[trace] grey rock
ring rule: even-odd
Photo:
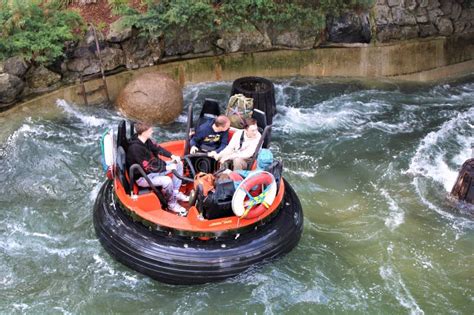
[[[441,18],[437,20],[436,25],[439,31],[439,34],[443,36],[448,36],[452,34],[454,30],[454,29],[453,25],[450,19],[446,18]]]
[[[80,46],[74,49],[72,57],[75,58],[93,58],[94,54],[89,47],[84,46]]]
[[[451,15],[452,11],[453,4],[453,0],[440,0],[440,8],[443,13],[444,16],[448,16]]]
[[[375,4],[378,5],[386,5],[386,1],[388,0],[377,0]]]
[[[26,80],[29,88],[34,89],[41,89],[46,88],[53,85],[61,80],[61,75],[52,71],[41,65],[41,66],[35,68],[31,68],[26,75]]]
[[[408,39],[417,38],[419,34],[419,27],[417,26],[406,26],[401,28],[402,37],[405,39]]]
[[[430,0],[418,0],[418,3],[421,8],[425,8],[428,7],[429,1]]]
[[[209,52],[209,51],[213,50],[213,44],[212,44],[214,40],[210,37],[206,37],[206,38],[199,39],[193,42],[193,53],[197,54]]]
[[[460,18],[462,12],[462,8],[460,4],[456,3],[453,3],[450,17],[451,17],[452,20],[456,20]]]
[[[391,7],[398,6],[401,4],[401,0],[387,0],[387,5]]]
[[[460,18],[462,20],[468,21],[472,23],[474,20],[474,8],[469,8],[471,9],[465,8],[464,10],[463,8]]]
[[[74,72],[82,72],[88,67],[91,65],[90,59],[88,58],[75,58],[73,59],[68,61],[66,65],[67,69],[68,70]]]
[[[405,8],[406,8],[411,11],[415,10],[417,8],[418,4],[416,1],[417,0],[405,0]]]
[[[95,74],[100,72],[100,63],[98,59],[91,59],[90,62],[89,66],[84,69],[82,73],[84,75],[88,75]]]
[[[272,33],[271,39],[274,46],[305,49],[313,48],[315,44],[317,38],[319,38],[319,34],[315,32],[309,32],[287,31],[277,32]]]
[[[375,16],[376,24],[379,25],[387,24],[391,21],[392,17],[390,8],[384,5],[377,5],[375,8]]]
[[[469,27],[469,23],[465,21],[457,21],[455,22],[454,23],[454,33],[461,33]]]
[[[421,7],[416,10],[416,19],[418,23],[427,23],[429,20],[428,12],[425,8],[421,8]]]
[[[91,46],[95,46],[95,41],[93,28],[90,26],[87,31],[83,38],[79,44],[79,46],[89,47]],[[97,38],[99,42],[104,42],[105,40],[105,36],[99,31],[97,31],[96,34]]]
[[[439,9],[435,9],[433,10],[429,10],[428,13],[429,17],[429,21],[434,22],[435,22],[439,19],[437,18],[443,15],[443,12]]]
[[[3,72],[5,72],[11,74],[20,78],[23,78],[29,67],[29,66],[22,57],[16,56],[6,59],[3,65]]]
[[[122,50],[117,48],[107,47],[105,49],[101,50],[101,57],[104,70],[107,71],[115,69],[121,66],[125,65],[125,56]]]
[[[193,52],[194,48],[193,46],[193,42],[186,36],[173,36],[172,38],[168,39],[165,40],[165,45],[164,52],[165,56],[169,56],[184,55]]]
[[[16,100],[18,95],[21,93],[25,85],[24,81],[20,78],[14,75],[7,73],[2,73],[0,76],[0,103],[6,103],[4,104],[10,103]]]
[[[440,7],[440,4],[438,0],[428,0],[428,2],[427,9],[429,10],[436,9]]]
[[[396,8],[392,8],[392,13],[393,21],[395,24],[402,25],[415,25],[417,24],[415,16],[405,9],[400,7],[394,7]]]
[[[426,37],[433,36],[438,34],[438,31],[434,25],[430,23],[431,24],[421,25],[419,27],[420,29],[419,33],[421,38]]]
[[[116,21],[110,25],[110,28],[108,33],[106,37],[107,42],[118,43],[122,42],[125,40],[129,39],[132,35],[132,27],[125,27],[124,24],[124,18],[121,18]]]
[[[218,47],[222,49],[227,53],[231,53],[239,51],[256,51],[267,50],[272,47],[271,41],[267,33],[263,34],[256,30],[252,31],[244,31],[237,33],[230,33],[226,32],[221,34],[221,38],[216,43]]]
[[[128,69],[137,69],[135,68],[150,66],[154,64],[161,58],[162,50],[162,44],[158,38],[149,38],[141,36],[137,36],[125,41],[121,44],[125,55],[125,64]]]
[[[354,12],[350,12],[338,17],[329,17],[327,20],[326,26],[328,34],[328,41],[338,43],[369,43],[371,39],[371,31],[368,13],[358,14]]]
[[[383,42],[387,42],[387,41],[400,39],[402,34],[399,27],[395,25],[391,24],[387,24],[382,26],[378,28],[376,37],[378,41]]]

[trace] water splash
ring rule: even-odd
[[[436,131],[431,132],[424,137],[411,160],[409,168],[405,173],[418,176],[429,178],[443,185],[445,191],[449,192],[454,184],[460,167],[463,162],[471,156],[471,148],[470,144],[474,141],[474,107],[467,111],[460,113],[452,119],[446,122]],[[453,156],[452,151],[458,152]]]
[[[64,100],[63,99],[59,99],[56,101],[56,105],[61,108],[68,114],[72,117],[79,119],[83,124],[87,126],[94,127],[104,126],[107,124],[107,120],[88,115],[84,114]]]
[[[387,200],[389,207],[390,212],[389,213],[385,220],[385,225],[392,231],[394,230],[404,222],[405,211],[400,207],[397,203],[389,194],[385,189],[383,189],[380,191],[383,197]]]

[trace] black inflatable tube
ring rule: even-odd
[[[236,275],[257,264],[283,255],[295,247],[301,237],[303,225],[303,215],[301,205],[292,187],[285,181],[285,195],[279,213],[270,221],[249,232],[240,235],[237,239],[226,238],[213,239],[205,241],[178,236],[170,236],[164,233],[150,230],[140,222],[134,222],[114,199],[112,180],[107,182],[102,186],[94,207],[94,227],[99,240],[110,255],[125,265],[133,269],[162,282],[173,284],[198,284],[219,281]]]

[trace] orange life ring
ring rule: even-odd
[[[236,191],[232,200],[232,209],[236,215],[242,218],[251,219],[260,216],[268,209],[275,199],[276,193],[276,183],[273,175],[267,172],[258,172],[243,180],[236,190]],[[250,195],[250,191],[256,186],[266,186],[257,197]],[[247,197],[251,196],[251,198]]]

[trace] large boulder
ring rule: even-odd
[[[16,100],[17,96],[21,93],[23,89],[25,84],[23,80],[16,76],[11,74],[6,73],[2,73],[0,76],[0,103],[6,103],[4,104],[10,103]]]
[[[152,123],[168,124],[172,122],[179,116],[183,109],[183,95],[180,85],[169,76],[167,75],[154,72],[144,74],[129,82],[119,95],[117,99],[117,104],[121,112],[125,115],[131,118]]]

